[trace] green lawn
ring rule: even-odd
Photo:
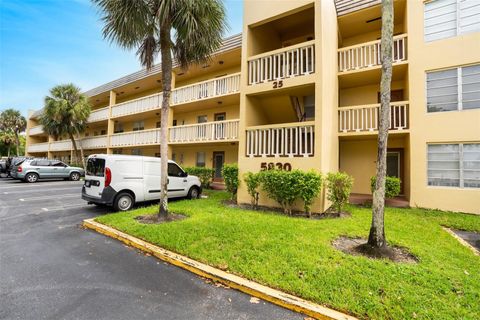
[[[313,220],[288,217],[272,213],[257,212],[225,207],[221,201],[229,197],[223,192],[209,192],[209,199],[176,201],[170,204],[170,211],[187,214],[189,219],[160,225],[147,225],[136,222],[132,217],[156,212],[157,207],[142,208],[131,212],[112,214],[98,217],[96,221],[211,265],[223,268],[227,267],[228,271],[324,305],[364,318],[381,319],[480,319],[480,258],[464,247],[442,229],[442,225],[468,230],[480,231],[480,216],[419,209],[400,209],[388,208],[386,212],[386,234],[390,244],[406,247],[421,260],[418,264],[397,264],[384,260],[373,260],[363,257],[347,255],[334,249],[330,242],[341,235],[367,237],[372,213],[368,209],[351,207],[352,218]]]

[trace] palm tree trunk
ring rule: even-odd
[[[7,157],[10,158],[10,146],[8,143],[7,148]]]
[[[162,69],[163,96],[162,100],[161,113],[160,145],[161,167],[161,186],[160,201],[158,217],[160,219],[166,219],[169,217],[168,206],[168,198],[167,194],[168,188],[168,150],[167,131],[170,103],[172,72],[171,40],[170,37],[170,22],[166,20],[161,27],[160,36],[160,45]]]
[[[392,68],[393,29],[393,0],[382,0],[382,22],[381,49],[382,65],[381,86],[380,90],[381,94],[381,100],[379,126],[378,141],[378,149],[376,167],[376,183],[373,195],[372,216],[372,222],[368,242],[370,246],[378,248],[386,246],[386,241],[384,229],[385,184],[386,176],[386,159],[390,111]]]
[[[80,152],[82,163],[83,169],[86,169],[86,165],[85,160],[83,147],[82,142],[80,140],[80,134],[77,129],[77,137],[78,137],[80,142],[79,145]]]
[[[76,159],[78,162],[79,155],[79,151],[77,147],[76,142],[74,138],[73,134],[71,134],[69,135],[72,143],[72,145],[75,151],[75,155],[77,159]]]
[[[16,155],[19,156],[19,143],[20,145],[19,139],[18,132],[15,132],[16,146]]]

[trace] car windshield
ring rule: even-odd
[[[93,176],[102,177],[104,176],[105,160],[106,159],[93,158],[89,158],[87,162],[86,175]]]

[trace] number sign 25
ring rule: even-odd
[[[274,80],[273,85],[274,90],[275,88],[279,88],[283,87],[283,81],[281,80],[277,81],[275,81]]]

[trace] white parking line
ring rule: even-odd
[[[2,193],[6,195],[9,194],[13,194],[22,193],[29,192],[27,193],[38,192],[53,191],[68,190],[72,190],[77,189],[78,191],[80,186],[72,186],[68,188],[52,188],[54,189],[35,188],[35,190],[29,190],[11,191],[6,191]]]
[[[27,216],[36,215],[40,215],[41,213],[59,211],[76,208],[84,207],[87,205],[85,204],[78,204],[76,205],[62,206],[47,208],[43,208],[39,211],[28,213],[21,214],[12,216],[8,216],[4,218],[0,218],[0,221],[4,221],[22,217]]]
[[[37,197],[21,198],[17,200],[24,202],[25,201],[35,201],[40,200],[53,199],[57,198],[60,200],[64,198],[71,198],[76,197],[81,198],[81,194],[79,193],[73,193],[69,194],[65,194],[49,196],[41,196]]]
[[[0,190],[5,190],[16,189],[20,188],[25,189],[31,188],[35,189],[44,187],[49,186],[69,186],[67,185],[76,186],[81,186],[83,183],[83,181],[78,182],[68,181],[70,182],[53,181],[51,182],[42,182],[31,184],[29,182],[29,184],[21,182],[17,183],[10,183],[6,184],[4,183],[0,183]]]

